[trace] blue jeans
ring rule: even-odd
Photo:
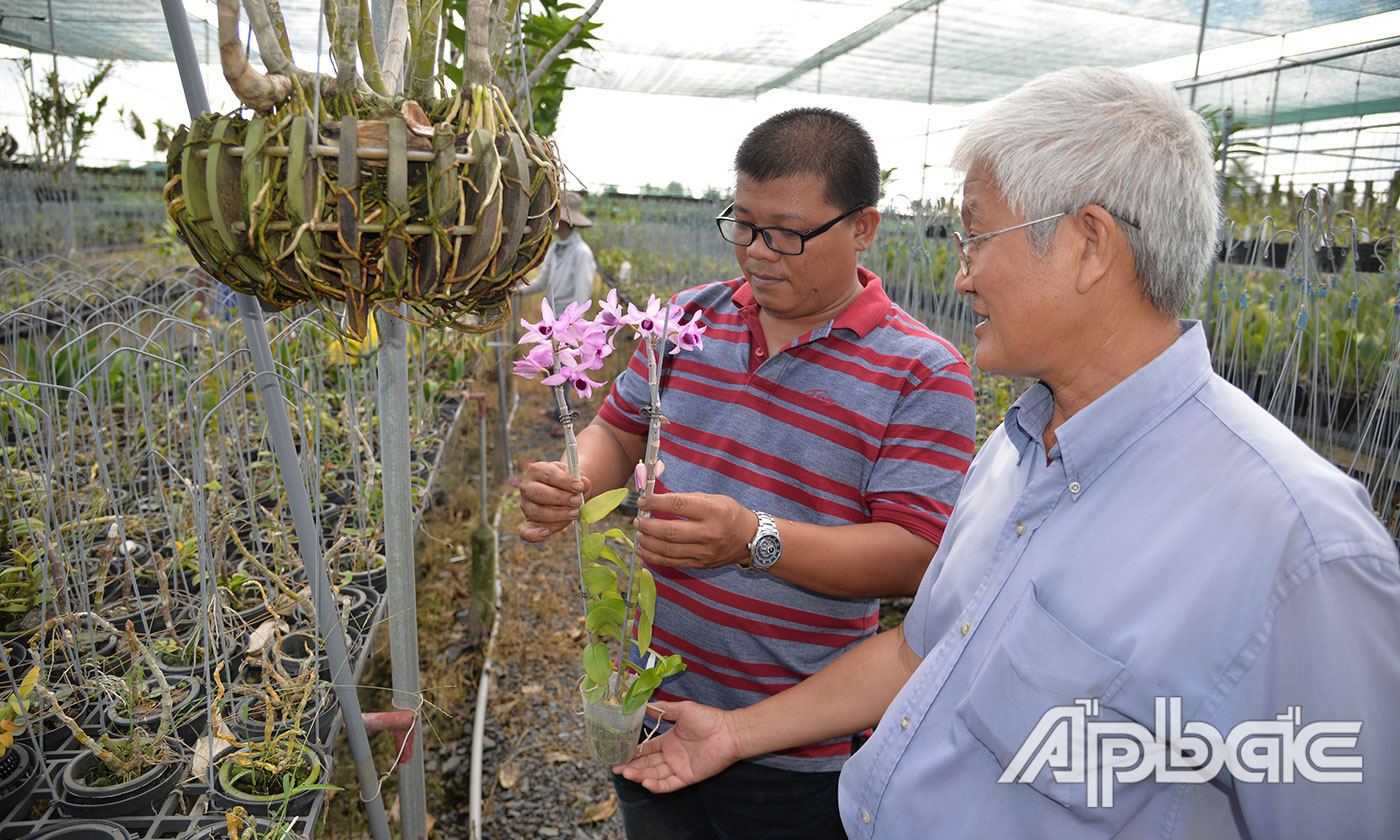
[[[839,771],[815,773],[791,771],[740,761],[710,779],[670,794],[653,794],[640,785],[615,775],[613,781],[622,810],[627,840],[845,840],[846,835],[839,816],[837,793]]]

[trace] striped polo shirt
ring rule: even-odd
[[[660,455],[667,469],[657,491],[718,493],[776,517],[827,526],[889,521],[938,544],[973,453],[975,410],[968,366],[955,348],[890,301],[875,274],[859,268],[862,292],[829,323],[799,337],[769,359],[753,293],[743,278],[685,290],[674,301],[706,327],[701,350],[665,356],[660,404],[668,423],[662,427]],[[654,696],[664,700],[692,700],[725,709],[747,706],[800,682],[877,629],[878,599],[825,596],[773,576],[728,566],[704,571],[651,566],[659,591],[652,647],[662,654],[681,653],[687,670],[666,680]],[[639,409],[648,402],[645,361],[640,349],[614,383],[599,416],[624,432],[645,436],[647,427]],[[759,757],[760,764],[806,771],[838,770],[850,753],[849,737]]]

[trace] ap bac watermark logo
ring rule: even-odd
[[[1298,777],[1321,783],[1361,783],[1363,756],[1338,752],[1356,749],[1361,721],[1316,721],[1302,726],[1301,707],[1293,706],[1272,720],[1243,721],[1224,736],[1210,723],[1183,720],[1180,696],[1154,698],[1154,731],[1133,720],[1090,720],[1099,716],[1098,699],[1079,699],[1072,705],[1053,707],[1043,715],[998,779],[998,783],[1031,783],[1047,767],[1056,781],[1065,784],[1085,784],[1087,807],[1113,807],[1115,785],[1139,782],[1149,778],[1162,783],[1209,783],[1224,767],[1238,781],[1249,783],[1291,783]]]

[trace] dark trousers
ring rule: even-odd
[[[740,761],[706,781],[669,794],[653,794],[640,785],[615,775],[613,779],[621,807],[628,840],[845,840],[846,835],[839,816],[837,793],[839,771],[818,773],[796,772]]]

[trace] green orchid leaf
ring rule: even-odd
[[[589,680],[600,686],[605,685],[609,678],[611,671],[611,660],[606,643],[596,642],[586,646],[583,655],[583,664]]]
[[[623,487],[599,495],[587,501],[580,510],[580,521],[589,524],[597,522],[613,511],[627,495],[628,489]]]
[[[580,551],[585,562],[596,560],[604,548],[605,544],[605,538],[603,534],[595,533],[589,533],[582,541],[580,547]]]
[[[586,675],[581,685],[581,691],[584,697],[590,702],[596,702],[601,700],[605,694],[606,690],[606,686],[597,683]]]
[[[600,554],[599,557],[608,561],[617,566],[620,571],[625,568],[619,556],[616,551],[609,547],[605,547]]]
[[[628,534],[617,528],[613,528],[603,532],[603,536],[619,540],[630,547],[635,544]]]
[[[638,572],[639,594],[639,604],[644,615],[650,618],[654,618],[657,595],[657,590],[653,575],[649,569],[644,567]]]
[[[625,611],[625,606],[619,598],[608,598],[606,591],[601,598],[590,603],[587,608],[585,624],[587,629],[596,631],[602,623],[606,622],[617,625],[621,625]]]
[[[622,704],[622,710],[624,714],[630,714],[643,706],[650,698],[655,689],[659,686],[662,677],[653,670],[649,669],[637,676],[625,693]]]
[[[583,582],[590,596],[598,596],[605,591],[611,590],[615,591],[617,587],[617,572],[611,568],[598,564],[594,564],[585,570],[583,574]]]

